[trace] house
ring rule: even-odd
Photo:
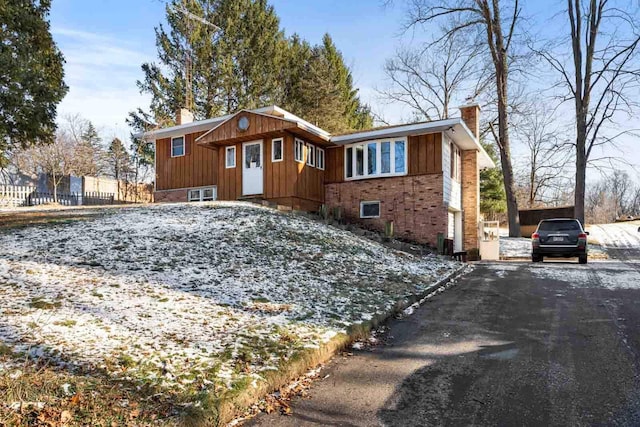
[[[322,204],[330,208],[341,207],[346,220],[359,222],[370,228],[384,229],[386,223],[392,220],[396,236],[424,243],[435,244],[439,232],[454,241],[455,250],[478,248],[479,194],[479,170],[495,166],[479,142],[479,107],[475,103],[461,107],[461,117],[434,121],[400,125],[333,135],[276,106],[240,111],[234,114],[195,122],[187,110],[178,111],[177,126],[147,132],[142,137],[155,143],[155,202],[218,200],[261,199],[305,211],[317,211]]]

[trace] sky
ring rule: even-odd
[[[59,117],[77,113],[93,122],[105,138],[117,137],[127,139],[130,131],[125,122],[128,112],[140,107],[147,108],[150,100],[148,95],[140,94],[135,82],[142,78],[141,63],[157,60],[154,27],[164,21],[165,0],[53,0],[50,17],[52,34],[66,58],[65,79],[71,89],[59,107]],[[298,33],[311,43],[319,43],[324,33],[330,33],[352,71],[355,85],[359,88],[361,99],[391,123],[400,122],[409,118],[409,111],[396,104],[390,104],[381,99],[375,90],[386,85],[383,68],[385,60],[392,57],[398,47],[419,41],[423,34],[402,31],[405,14],[405,2],[398,0],[387,5],[381,0],[268,0],[274,7],[286,34]],[[534,22],[545,18],[551,9],[562,10],[560,0],[542,0],[526,3],[528,19]],[[623,156],[640,165],[640,150],[636,141],[626,141],[621,147]]]

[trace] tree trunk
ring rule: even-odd
[[[574,203],[575,205],[575,216],[584,226],[585,212],[586,175],[587,154],[586,156],[586,115],[581,112],[581,108],[576,115],[576,166]]]
[[[501,52],[500,60],[496,65],[496,71],[498,102],[498,143],[503,173],[506,197],[509,232],[509,237],[520,237],[520,228],[518,207],[516,195],[513,171],[510,152],[510,147],[508,115],[508,104],[507,63],[506,52]]]

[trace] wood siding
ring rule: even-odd
[[[249,141],[262,139],[272,133],[282,131],[289,128],[297,127],[297,124],[280,118],[248,112],[240,112],[225,122],[202,138],[198,143],[210,145],[228,145],[229,143]],[[249,128],[245,131],[238,130],[238,120],[242,117],[247,117],[249,120]]]
[[[295,185],[295,196],[299,198],[319,202],[324,202],[324,183],[325,171],[319,169],[314,166],[310,166],[306,164],[307,155],[306,144],[305,149],[304,163],[295,162],[297,173],[297,179]],[[326,161],[326,154],[327,150],[325,148],[325,170],[327,166]],[[291,144],[293,148],[293,139]]]
[[[208,148],[212,151],[218,151],[218,181],[217,196],[219,200],[236,200],[242,196],[242,143],[235,144],[236,164],[235,168],[226,168],[226,147],[220,147]]]
[[[272,162],[272,143],[273,139],[277,139],[277,137],[265,139],[264,150],[265,155],[264,196],[267,199],[285,198],[294,196],[294,188],[297,177],[297,164],[294,160],[293,135],[288,134],[283,134],[283,160],[278,162]]]
[[[217,167],[218,161],[218,151],[199,146],[194,140],[203,133],[185,134],[185,156],[171,158],[171,138],[160,139],[156,141],[156,190],[163,190],[196,187],[211,185],[216,185],[218,181]]]
[[[408,158],[408,175],[420,175],[427,174],[442,173],[442,133],[427,134],[409,137]]]
[[[326,160],[325,183],[335,183],[344,181],[344,147],[338,147],[336,148],[332,148],[325,150],[326,154]]]

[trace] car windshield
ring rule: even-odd
[[[581,230],[580,226],[578,222],[574,220],[566,220],[564,221],[560,220],[555,221],[542,221],[539,226],[539,231],[579,231]]]

